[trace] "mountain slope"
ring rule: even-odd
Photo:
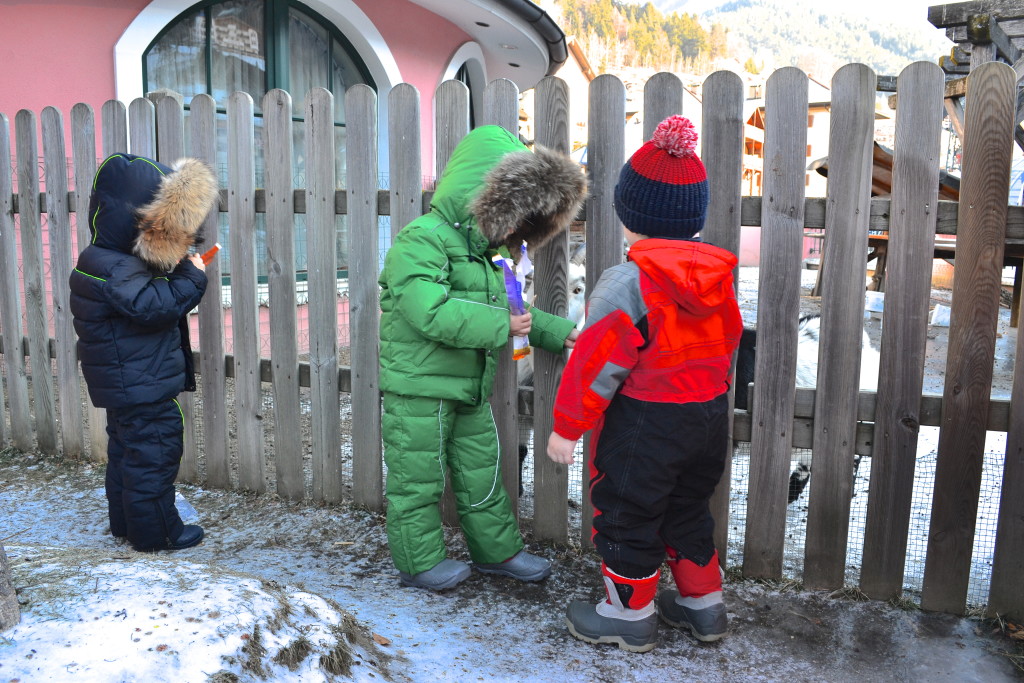
[[[842,3],[814,2],[807,0],[736,0],[729,2],[710,0],[651,0],[661,13],[681,12],[697,13],[705,26],[720,24],[728,31],[730,51],[741,63],[749,56],[769,67],[795,65],[823,76],[830,75],[834,67],[855,61],[866,64],[880,74],[895,75],[911,62],[923,60],[933,62],[952,47],[942,32],[926,23],[926,15],[908,19],[908,13],[869,13],[870,9],[886,6],[882,2]]]

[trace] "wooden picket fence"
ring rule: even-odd
[[[761,226],[757,367],[752,412],[736,411],[732,433],[751,446],[743,558],[729,558],[747,577],[781,578],[788,474],[792,447],[813,448],[814,482],[810,495],[803,582],[813,588],[843,586],[854,453],[873,457],[860,587],[870,598],[887,599],[901,595],[919,425],[942,427],[921,606],[929,610],[964,612],[986,429],[1008,431],[1000,515],[988,603],[989,613],[1024,615],[1024,381],[1016,368],[1012,401],[990,401],[1003,249],[1008,240],[1024,240],[1024,211],[1005,205],[1014,125],[1016,76],[1006,65],[986,64],[969,76],[961,202],[937,201],[943,76],[936,65],[915,62],[899,76],[892,197],[870,197],[876,75],[863,65],[846,65],[833,78],[827,198],[805,198],[808,78],[796,68],[782,68],[768,79],[762,197],[741,196],[744,86],[732,72],[713,73],[703,84],[701,150],[712,193],[704,239],[737,253],[741,226]],[[384,508],[378,365],[378,216],[390,216],[393,233],[430,207],[421,176],[420,93],[405,83],[388,93],[389,188],[378,188],[377,94],[361,85],[346,92],[346,177],[337,178],[333,95],[319,88],[305,98],[307,186],[293,187],[291,98],[277,89],[263,98],[264,183],[255,185],[254,102],[242,92],[219,104],[204,94],[191,100],[187,118],[181,102],[172,96],[102,106],[99,147],[94,111],[84,104],[72,108],[70,171],[61,112],[47,107],[41,115],[45,191],[40,192],[36,116],[18,111],[14,151],[8,118],[0,115],[0,158],[16,159],[16,188],[9,168],[0,169],[0,329],[3,333],[6,415],[0,415],[0,441],[18,449],[103,458],[103,415],[83,401],[67,300],[67,277],[73,263],[73,222],[81,245],[88,241],[86,221],[71,219],[86,207],[97,152],[128,151],[170,162],[186,154],[217,163],[217,106],[226,111],[227,179],[219,207],[229,220],[231,329],[225,329],[219,260],[209,266],[210,290],[198,310],[201,399],[182,397],[191,415],[181,478],[211,487],[230,487],[328,503],[346,500],[376,510]],[[620,227],[612,206],[613,188],[625,157],[625,87],[617,77],[603,74],[591,84],[588,159],[590,196],[585,208],[588,283],[622,258]],[[944,396],[922,397],[932,251],[935,232],[959,238]],[[821,356],[818,390],[794,389],[802,239],[807,229],[824,232]],[[889,231],[890,247],[878,393],[857,391],[868,231]],[[541,456],[535,460],[533,534],[538,539],[568,542],[568,469]],[[466,86],[451,80],[435,92],[437,176],[470,125]],[[536,143],[568,152],[568,91],[562,80],[548,77],[535,88]],[[547,245],[535,259],[539,308],[565,314],[568,237]],[[297,340],[293,217],[304,213],[307,227],[309,358],[300,362]],[[517,452],[515,367],[506,352],[492,402],[504,453]],[[533,396],[536,442],[545,443],[562,359],[537,353]],[[672,74],[657,74],[645,86],[645,139],[665,116],[682,111],[683,84]],[[515,85],[502,79],[487,86],[479,121],[517,131],[519,103]],[[350,364],[339,364],[338,266],[348,267]],[[258,258],[267,258],[271,354],[260,357]],[[728,471],[713,502],[720,553],[724,559],[729,532]],[[347,392],[351,403],[351,475],[342,476],[340,397]],[[336,217],[348,216],[349,263],[336,263]],[[506,487],[516,500],[520,464],[511,456],[502,464]],[[266,257],[255,250],[257,217],[262,212],[268,229]],[[580,542],[589,544],[591,512],[585,500]],[[265,408],[261,393],[270,386],[273,407]],[[215,214],[206,229],[216,235]]]

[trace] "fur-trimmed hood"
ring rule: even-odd
[[[182,159],[170,167],[145,157],[115,153],[102,162],[95,176],[90,200],[89,215],[93,245],[135,255],[159,272],[170,272],[185,257],[191,247],[201,241],[200,229],[219,196],[217,178],[207,164],[196,159]]]
[[[586,196],[587,186],[585,174],[567,155],[539,146],[532,152],[506,130],[497,126],[482,126],[471,131],[456,147],[437,186],[431,206],[449,222],[474,226],[491,248],[505,245],[515,254],[524,240],[533,248],[538,248],[567,227],[577,214]]]

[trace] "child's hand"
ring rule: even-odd
[[[573,328],[565,340],[564,345],[565,349],[573,349],[575,345],[576,340],[579,335],[579,331],[575,328]]]
[[[553,461],[561,464],[570,465],[574,463],[574,453],[576,444],[576,440],[569,440],[552,431],[549,438],[547,448],[547,455]]]
[[[201,254],[191,254],[186,257],[193,265],[201,271],[205,272],[206,268],[206,264],[204,263]]]
[[[521,315],[510,314],[510,336],[527,336],[531,330],[532,326],[532,314],[528,311]]]

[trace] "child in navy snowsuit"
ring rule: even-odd
[[[198,305],[208,285],[203,260],[189,251],[199,240],[200,228],[219,197],[216,177],[203,161],[184,159],[171,168],[150,159],[127,154],[115,154],[102,161],[93,181],[88,217],[92,240],[82,252],[70,278],[70,306],[78,339],[78,354],[93,405],[107,410],[108,460],[105,483],[111,535],[127,539],[136,550],[182,549],[200,543],[204,531],[197,525],[184,525],[174,505],[174,485],[183,449],[184,417],[176,396],[196,388],[186,314]]]
[[[707,172],[694,150],[697,135],[689,120],[675,115],[660,123],[651,139],[624,164],[615,191],[615,207],[630,246],[628,262],[605,270],[589,298],[586,326],[563,373],[554,408],[554,424],[546,452],[556,463],[571,464],[577,439],[593,429],[589,459],[594,542],[602,560],[602,574],[608,598],[595,605],[576,601],[567,606],[566,621],[571,634],[587,642],[617,644],[621,649],[644,652],[656,645],[658,614],[667,624],[688,629],[701,641],[714,641],[726,635],[727,624],[718,559],[712,536],[714,525],[708,504],[723,471],[729,447],[728,420],[731,409],[728,398],[732,359],[743,329],[734,290],[733,271],[738,261],[732,253],[699,240],[708,201]],[[666,558],[677,589],[657,592],[661,566]]]

